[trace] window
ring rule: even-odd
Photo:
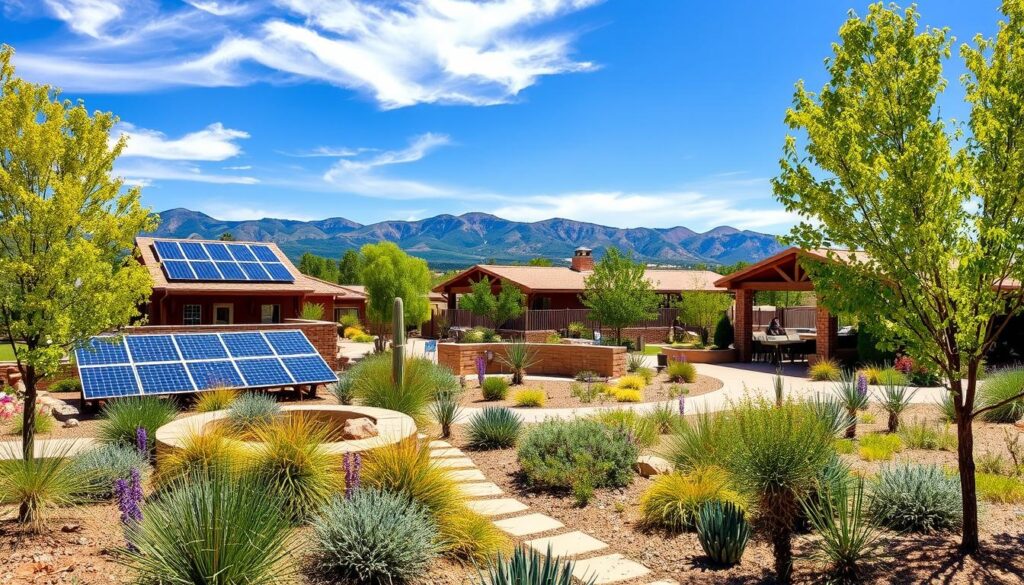
[[[183,325],[201,325],[201,305],[197,304],[186,304],[183,308]]]
[[[358,316],[358,309],[354,308],[336,307],[334,310],[334,322],[340,322],[343,315],[349,315]]]
[[[281,323],[280,314],[280,305],[276,304],[266,304],[261,306],[261,323]]]
[[[221,304],[215,304],[213,307],[214,318],[213,320],[214,324],[233,324],[233,304],[227,303],[223,303]]]

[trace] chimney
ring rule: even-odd
[[[580,247],[575,250],[571,263],[571,269],[578,272],[591,271],[594,269],[594,263],[591,249],[584,247]]]

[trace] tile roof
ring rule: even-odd
[[[185,292],[208,293],[271,293],[321,295],[332,295],[336,298],[361,298],[360,294],[339,285],[300,273],[283,252],[273,242],[234,242],[248,244],[259,244],[268,246],[285,266],[295,279],[294,283],[278,282],[236,282],[214,281],[168,281],[154,251],[153,244],[155,240],[176,240],[172,238],[156,238],[139,236],[136,241],[142,263],[149,271],[155,290],[164,290],[170,293]],[[200,242],[209,240],[187,240]]]
[[[434,292],[441,292],[444,286],[465,277],[473,271],[478,270],[492,277],[515,283],[526,289],[536,292],[582,292],[585,288],[585,279],[593,272],[589,271],[577,271],[564,267],[515,266],[502,265],[476,265],[434,288]],[[713,284],[721,275],[704,270],[659,269],[646,269],[646,278],[651,282],[658,293],[673,293],[682,291],[707,290],[717,291],[722,290]]]

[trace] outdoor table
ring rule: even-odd
[[[763,345],[773,347],[774,358],[772,364],[782,364],[782,348],[785,346],[790,346],[803,343],[803,340],[799,339],[793,339],[783,336],[769,336],[760,341]]]

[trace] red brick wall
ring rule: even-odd
[[[246,295],[230,296],[206,295],[173,295],[160,298],[156,293],[149,307],[148,322],[153,325],[183,325],[183,307],[188,304],[200,304],[201,324],[210,326],[213,322],[213,308],[215,304],[230,304],[233,308],[233,322],[239,324],[247,324],[260,323],[261,319],[262,305],[279,305],[281,320],[299,317],[304,298],[300,295],[284,296],[278,295],[270,296]],[[310,301],[325,304],[325,318],[331,320],[333,313],[333,300],[329,297],[311,297]]]
[[[625,347],[596,346],[561,344],[538,344],[530,343],[529,346],[535,355],[536,364],[527,370],[527,374],[562,376],[573,376],[580,371],[587,370],[593,371],[602,376],[617,377],[625,374],[626,362],[626,352]],[[438,343],[438,363],[448,366],[456,375],[474,375],[476,371],[476,358],[490,350],[495,356],[488,364],[488,373],[510,373],[499,359],[507,345],[499,343],[466,344]]]
[[[816,343],[817,355],[819,359],[828,359],[834,357],[838,344],[837,336],[838,332],[837,318],[833,315],[825,308],[818,304],[816,312]]]
[[[737,351],[737,358],[739,362],[750,362],[752,357],[753,313],[753,302],[756,291],[741,289],[735,291],[735,305],[734,328],[735,332],[734,345]]]
[[[648,328],[626,328],[621,331],[624,338],[635,343],[638,337],[643,337],[645,343],[664,343],[667,339],[671,328],[665,327],[652,327]],[[504,339],[524,339],[530,343],[545,343],[547,339],[556,330],[545,330],[523,331],[502,329],[497,331]],[[601,332],[603,339],[613,338],[615,333],[613,329],[603,328]]]

